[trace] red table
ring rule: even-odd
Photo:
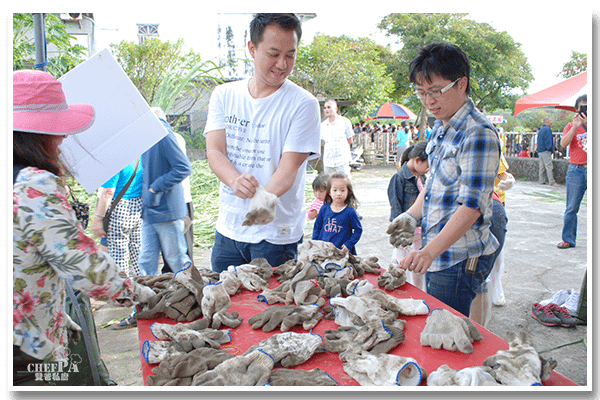
[[[461,369],[474,366],[481,366],[486,358],[495,354],[499,350],[508,350],[509,346],[506,341],[479,325],[477,327],[484,339],[473,343],[474,351],[470,354],[445,350],[438,350],[420,345],[420,334],[425,327],[427,315],[417,316],[408,316],[400,315],[400,319],[407,321],[404,341],[388,354],[414,358],[428,374],[445,364],[454,369]],[[231,330],[232,341],[220,347],[233,354],[240,355],[253,345],[274,334],[282,332],[278,328],[267,334],[260,329],[253,330],[246,320],[269,307],[256,299],[260,293],[242,289],[241,293],[231,297],[232,305],[229,312],[238,311],[244,321],[236,328]],[[325,371],[341,385],[359,385],[356,381],[344,372],[338,353],[326,352],[317,354],[306,362],[293,368],[308,370],[319,368]],[[399,298],[423,299],[432,310],[436,308],[444,308],[459,316],[463,315],[409,283],[405,283],[403,286],[389,293]],[[138,327],[140,351],[144,384],[148,375],[157,364],[148,365],[141,355],[142,344],[147,340],[156,340],[151,333],[149,327],[153,322],[168,323],[176,323],[167,317],[149,320],[138,319]],[[576,386],[578,384],[553,371],[551,377],[543,382],[543,386]],[[332,320],[322,319],[311,332],[324,336],[324,329],[337,329],[338,325]],[[373,274],[365,274],[362,278],[368,280],[377,288],[377,276]],[[307,333],[301,326],[295,326],[291,331],[302,333]],[[278,286],[279,282],[273,277],[269,282],[271,288]],[[421,385],[427,385],[425,379]]]

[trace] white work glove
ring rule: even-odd
[[[276,365],[279,361],[283,367],[287,368],[302,364],[312,357],[312,356],[323,343],[323,338],[317,334],[307,333],[283,332],[285,333],[275,334],[268,338],[249,348],[243,355],[245,355],[259,349],[269,354],[273,359]]]
[[[361,295],[373,293],[374,287],[369,281],[365,280],[355,279],[349,283],[346,287],[346,292],[349,295]]]
[[[468,367],[458,371],[451,368],[447,365],[442,365],[435,371],[429,374],[427,381],[427,386],[495,386],[500,385],[489,372],[492,370],[488,367]]]
[[[507,179],[501,180],[498,184],[498,189],[504,191],[508,190],[512,188],[515,182],[515,179],[513,175],[509,173],[505,172],[506,178]]]
[[[444,349],[452,351],[460,351],[464,353],[472,353],[474,349],[472,345],[473,341],[483,339],[476,327],[467,317],[459,317],[444,309],[434,309],[427,319],[426,325],[420,336],[421,346],[430,346],[435,349]]]
[[[524,331],[517,335],[515,334],[509,342],[509,350],[500,350],[494,355],[489,357],[484,361],[483,365],[491,368],[490,374],[499,382],[504,385],[513,386],[534,386],[541,385],[541,381],[548,379],[552,370],[553,370],[557,363],[553,359],[547,360],[543,359],[534,348],[531,340]]]
[[[390,264],[387,270],[382,273],[378,278],[378,287],[385,287],[386,290],[391,291],[401,286],[406,282],[407,278],[406,270],[402,269],[397,260],[393,260]]]
[[[257,186],[254,195],[250,200],[249,210],[242,224],[243,226],[260,225],[265,225],[273,221],[275,218],[276,209],[278,198],[275,194],[270,193],[262,186]]]
[[[416,218],[407,212],[404,212],[397,216],[388,227],[386,233],[391,235],[390,236],[389,242],[395,247],[403,247],[411,245],[413,243],[415,232],[418,222]]]
[[[147,364],[156,364],[168,358],[187,353],[178,343],[167,341],[151,341],[147,340],[143,343],[141,352],[143,357]]]
[[[202,330],[207,328],[210,324],[209,319],[199,319],[197,320],[186,324],[180,323],[175,324],[161,323],[155,322],[150,326],[150,330],[152,334],[156,339],[161,340],[170,340],[179,332],[192,329],[193,330]]]
[[[424,300],[414,299],[398,298],[387,293],[380,289],[374,289],[372,295],[372,297],[381,303],[383,308],[393,311],[403,315],[407,315],[411,316],[416,315],[429,315],[430,309]]]
[[[205,285],[203,291],[203,296],[201,305],[203,316],[209,320],[213,329],[217,329],[221,327],[221,325],[225,325],[231,328],[236,328],[242,322],[242,318],[236,313],[228,313],[229,308],[231,305],[231,299],[222,282],[216,282],[218,283]]]
[[[380,302],[367,295],[360,296],[356,295],[352,295],[345,298],[337,297],[330,299],[329,302],[334,308],[334,313],[336,314],[335,323],[341,326],[352,326],[359,327],[366,323],[373,321],[380,320],[387,322],[395,320],[399,316],[395,312],[383,309]],[[357,321],[354,317],[358,317],[363,324],[352,323],[348,324],[347,318],[349,314],[342,313],[342,309],[346,311],[350,314],[350,321]]]
[[[418,386],[427,373],[418,365],[415,359],[382,353],[375,355],[365,352],[360,352],[350,358],[347,362],[343,364],[344,371],[357,381],[362,386],[389,386],[393,385],[404,386]]]

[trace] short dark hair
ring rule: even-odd
[[[435,42],[420,48],[418,54],[411,62],[409,68],[409,75],[411,83],[418,84],[417,80],[424,79],[431,82],[433,75],[437,75],[447,80],[454,81],[464,76],[467,77],[466,95],[470,94],[470,63],[468,57],[458,46],[444,42]]]
[[[327,174],[320,174],[313,180],[312,184],[313,190],[321,189],[323,190],[327,190],[328,182],[330,178],[331,177]]]
[[[275,24],[287,31],[295,30],[298,43],[300,43],[302,32],[301,23],[294,13],[259,13],[254,15],[254,17],[250,24],[250,40],[257,46],[262,40],[263,34],[266,27],[271,24]]]
[[[580,96],[576,99],[575,105],[575,109],[578,110],[580,103],[584,101],[587,103],[587,94],[584,94]]]

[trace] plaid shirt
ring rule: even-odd
[[[434,261],[428,271],[433,272],[441,271],[469,258],[493,253],[498,246],[496,238],[490,234],[492,211],[491,202],[495,179],[498,172],[500,156],[500,143],[497,132],[488,119],[477,110],[470,98],[444,127],[441,120],[436,121],[426,149],[430,170],[430,175],[426,182],[422,221],[423,247],[440,232],[461,205],[480,210],[482,214],[463,236]]]

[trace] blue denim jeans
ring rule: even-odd
[[[587,168],[578,165],[570,164],[566,176],[566,196],[566,209],[564,215],[564,221],[562,233],[562,240],[573,246],[576,246],[577,224],[577,214],[580,208],[580,204],[587,189]]]
[[[296,259],[298,244],[302,242],[302,238],[299,242],[283,245],[272,244],[264,240],[258,243],[249,243],[236,241],[228,238],[216,231],[214,244],[211,255],[211,260],[212,270],[219,273],[226,270],[231,265],[237,266],[248,263],[257,258],[265,258],[273,268],[278,266],[291,259]]]
[[[468,317],[470,313],[471,304],[492,269],[496,257],[496,253],[479,257],[476,269],[473,274],[466,271],[466,266],[467,260],[458,263],[447,269],[436,272],[426,272],[425,276],[426,280],[427,293],[429,294]]]
[[[187,245],[183,231],[184,227],[184,219],[179,219],[173,221],[149,224],[144,221],[142,227],[142,240],[141,253],[139,259],[139,264],[141,271],[141,275],[157,275],[159,254],[162,252],[163,257],[171,267],[176,272],[184,266],[186,262],[191,261],[187,254]]]

